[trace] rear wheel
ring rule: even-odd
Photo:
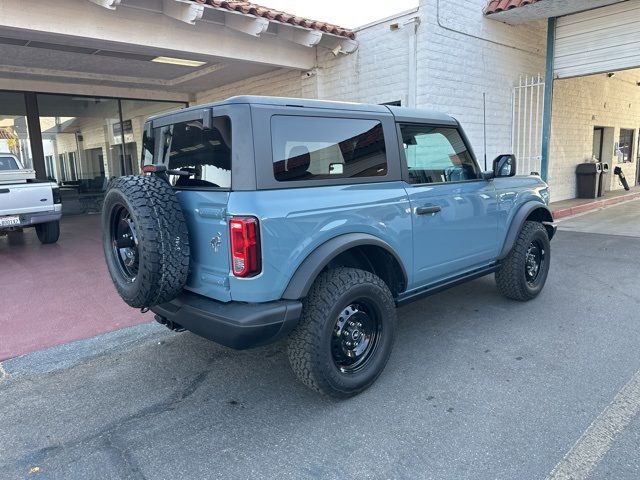
[[[550,265],[550,243],[546,228],[540,222],[527,221],[520,232],[514,246],[495,275],[497,285],[501,293],[509,298],[520,301],[525,301],[535,298],[542,290],[545,285]]]
[[[59,225],[59,221],[54,221],[50,222],[42,223],[35,225],[36,233],[39,240],[42,244],[49,244],[57,242],[59,238],[60,230]]]
[[[395,332],[396,316],[394,300],[386,284],[378,277],[369,272],[353,268],[336,268],[320,275],[303,302],[303,316],[299,324],[289,338],[288,353],[292,368],[300,380],[309,387],[323,394],[338,398],[346,398],[357,394],[369,387],[380,375],[386,364],[392,349]]]

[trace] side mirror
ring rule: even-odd
[[[511,154],[502,154],[495,158],[493,162],[493,177],[510,177],[516,175],[516,160],[515,155]]]

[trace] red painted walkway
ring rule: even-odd
[[[9,358],[50,346],[96,335],[151,320],[151,314],[142,315],[139,311],[130,308],[122,301],[113,287],[104,262],[100,238],[100,215],[64,217],[62,221],[62,234],[57,244],[41,246],[33,229],[25,230],[23,238],[16,242],[10,242],[7,237],[0,237],[0,361]]]
[[[629,191],[619,190],[606,192],[605,196],[594,199],[573,199],[551,203],[550,206],[554,220],[558,220],[564,218],[613,205],[620,203],[629,201],[640,198],[640,187],[636,186]]]

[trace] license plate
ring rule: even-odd
[[[20,220],[19,216],[3,216],[5,217],[0,217],[0,227],[19,226],[20,224]]]

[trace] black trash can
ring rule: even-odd
[[[605,187],[609,179],[609,168],[610,168],[608,163],[602,162],[602,166],[598,184],[598,197],[602,197],[605,192]]]
[[[582,163],[577,166],[576,172],[577,176],[578,198],[597,198],[599,185],[599,181],[602,168],[601,163]]]

